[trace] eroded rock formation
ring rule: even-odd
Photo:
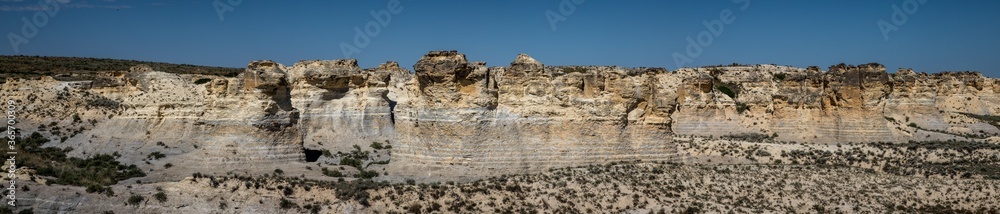
[[[388,142],[393,148],[387,174],[403,178],[436,177],[473,178],[491,174],[529,172],[555,167],[635,160],[655,161],[679,158],[672,140],[676,136],[719,136],[746,133],[774,136],[777,140],[816,143],[859,142],[906,142],[912,140],[964,139],[985,141],[1000,134],[1000,129],[976,116],[1000,114],[999,81],[969,72],[926,74],[903,69],[891,74],[880,64],[835,65],[826,70],[768,65],[744,65],[677,69],[604,67],[600,66],[547,66],[523,53],[506,67],[487,67],[485,62],[471,62],[455,51],[433,51],[418,60],[412,73],[391,61],[374,68],[360,68],[355,60],[302,61],[290,67],[271,61],[251,61],[245,72],[235,77],[170,74],[139,66],[129,71],[115,72],[93,81],[61,82],[47,77],[40,80],[7,80],[1,93],[24,104],[26,132],[37,131],[40,124],[72,125],[78,129],[57,146],[72,146],[74,154],[121,152],[126,160],[139,162],[159,145],[186,167],[251,166],[303,160],[302,149],[344,151],[355,145],[366,146],[373,142]],[[67,120],[73,113],[81,116],[84,123]]]

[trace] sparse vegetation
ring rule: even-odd
[[[977,119],[981,120],[998,128],[1000,128],[1000,116],[992,115],[980,115],[968,113],[962,113],[963,115]]]
[[[133,194],[132,195],[131,194],[127,200],[127,203],[130,205],[137,206],[145,200],[145,198],[139,195]]]
[[[334,177],[343,177],[343,174],[338,170],[330,170],[325,167],[323,168],[322,169],[322,173],[327,176]]]
[[[742,114],[746,111],[749,110],[749,106],[747,104],[740,102],[736,102],[736,109],[738,113],[738,114]]]
[[[162,203],[167,201],[167,197],[165,193],[161,191],[154,194],[154,198],[158,201]]]
[[[184,74],[197,74],[227,76],[235,76],[245,69],[239,68],[229,68],[165,63],[127,60],[72,57],[23,56],[14,56],[6,55],[0,57],[0,81],[10,77],[35,78],[45,75],[55,77],[62,80],[88,80],[96,78],[98,72],[107,71],[126,71],[135,65],[145,64],[157,71]]]
[[[194,83],[199,85],[207,83],[212,81],[212,79],[208,78],[201,78],[197,80]]]
[[[723,85],[716,85],[716,90],[717,90],[722,93],[725,94],[731,98],[735,99],[736,97],[737,99],[737,94],[731,89],[727,86]]]
[[[776,73],[774,74],[773,75],[774,79],[778,79],[776,80],[782,81],[786,78],[786,74],[784,73]]]
[[[372,142],[370,146],[372,148],[376,150],[380,150],[384,148],[384,147],[381,143],[377,142]]]
[[[279,207],[282,209],[285,209],[298,208],[298,205],[295,203],[290,201],[285,198],[282,198],[279,203]]]
[[[562,70],[565,73],[584,73],[588,71],[588,69],[584,67],[577,67],[573,66],[571,67],[563,67]]]
[[[34,133],[22,141],[19,156],[24,166],[35,169],[38,175],[50,177],[49,182],[53,184],[58,184],[93,187],[94,192],[102,193],[106,192],[104,186],[112,185],[120,181],[135,177],[142,177],[146,174],[135,165],[125,165],[117,161],[118,155],[96,154],[87,158],[67,157],[66,153],[72,149],[63,149],[41,146],[50,140],[37,133]]]
[[[358,169],[362,169],[362,164],[361,160],[355,159],[351,157],[342,157],[339,163],[341,165],[345,165],[354,167]]]
[[[157,151],[153,152],[148,155],[147,154],[147,159],[153,160],[157,160],[166,157],[165,155]]]

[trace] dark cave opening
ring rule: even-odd
[[[395,123],[395,116],[394,111],[397,104],[397,102],[391,99],[387,96],[388,94],[387,93],[382,95],[383,99],[384,99],[388,102],[389,106],[389,116],[390,122],[394,127]]]
[[[391,100],[387,100],[389,101],[390,113],[389,111],[390,120],[391,124],[395,125],[395,117],[394,110],[396,106],[397,102]]]
[[[315,150],[305,149],[304,151],[306,162],[316,162],[322,154],[323,153],[319,150]]]

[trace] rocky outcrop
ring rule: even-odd
[[[127,163],[145,163],[151,174],[156,176],[164,162],[176,166],[172,170],[214,169],[220,167],[245,168],[260,164],[285,163],[303,160],[301,133],[298,129],[300,117],[299,111],[291,105],[290,89],[284,67],[271,61],[254,61],[248,65],[246,72],[236,77],[200,76],[180,75],[155,71],[145,66],[137,66],[129,71],[111,74],[101,80],[104,84],[86,88],[75,88],[51,79],[14,81],[3,85],[3,93],[18,100],[24,117],[19,126],[23,133],[42,132],[54,140],[48,146],[72,147],[70,155],[86,157],[95,154],[121,153],[121,161]],[[156,166],[150,166],[148,156],[156,151],[167,156]],[[149,177],[154,180],[175,180],[179,175]]]
[[[388,62],[375,69],[361,69],[354,59],[348,60],[318,61],[304,61],[297,63],[289,70],[292,87],[292,100],[294,107],[302,112],[303,118],[298,128],[303,135],[305,148],[314,149],[326,149],[334,151],[346,150],[353,145],[365,146],[374,141],[381,142],[396,138],[396,133],[393,127],[393,111],[396,101],[389,97],[391,85],[396,83],[393,78],[405,78],[400,76],[410,74],[404,69],[399,68],[395,62]]]
[[[416,87],[407,88],[407,99],[402,99],[396,109],[398,141],[393,144],[394,152],[390,170],[409,177],[479,177],[484,174],[525,172],[554,167],[631,160],[666,160],[674,157],[674,148],[670,142],[661,104],[670,102],[657,98],[648,84],[656,81],[656,77],[665,73],[662,69],[646,73],[636,70],[609,67],[577,68],[559,68],[547,67],[526,55],[519,55],[509,68],[497,67],[489,68],[480,62],[468,62],[462,54],[451,52],[431,52],[415,64]],[[644,120],[647,111],[652,119]]]
[[[768,135],[783,141],[818,143],[861,142],[898,142],[953,139],[982,140],[1000,135],[1000,130],[982,116],[1000,114],[999,81],[972,72],[918,73],[905,69],[890,74],[880,64],[836,65],[823,72],[818,67],[800,68],[770,65],[741,65],[678,69],[674,71],[658,68],[627,68],[603,66],[548,66],[526,54],[517,55],[508,67],[487,67],[485,62],[469,62],[463,54],[453,51],[433,51],[416,62],[413,73],[391,61],[374,68],[360,68],[354,59],[302,61],[288,67],[272,61],[251,61],[245,72],[235,77],[170,74],[139,66],[127,71],[109,73],[93,81],[63,82],[48,78],[37,80],[9,79],[0,92],[25,103],[27,132],[38,131],[41,124],[73,125],[73,133],[50,134],[55,139],[66,137],[65,142],[53,146],[74,147],[73,155],[121,152],[125,161],[140,162],[152,151],[164,151],[175,164],[187,167],[242,166],[304,161],[303,150],[349,151],[353,146],[366,147],[372,142],[390,142],[393,157],[385,174],[392,178],[474,178],[492,174],[530,172],[556,167],[634,160],[670,160],[678,157],[672,138],[691,135],[710,137],[748,133]],[[77,113],[86,123],[67,120]]]

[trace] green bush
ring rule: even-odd
[[[155,152],[153,152],[148,155],[147,154],[147,159],[156,160],[160,159],[165,157],[165,155],[157,151]]]
[[[144,197],[134,194],[133,194],[127,199],[127,203],[130,205],[136,206],[138,205],[145,200]]]
[[[368,171],[366,170],[361,170],[360,172],[354,175],[354,177],[364,179],[370,179],[378,176],[379,173],[373,170]]]
[[[343,177],[343,173],[338,170],[329,170],[325,167],[323,168],[322,169],[322,173],[325,175],[332,177]]]
[[[282,198],[279,204],[280,208],[282,209],[286,209],[297,208],[298,206],[297,204],[288,200],[284,198]]]
[[[154,195],[154,197],[155,199],[160,202],[165,202],[167,201],[167,197],[165,193],[163,192],[159,192]]]
[[[369,146],[374,149],[379,150],[384,148],[382,144],[378,142],[371,142],[373,143]]]
[[[338,199],[347,200],[348,199],[361,202],[363,205],[367,206],[367,202],[370,195],[368,190],[377,189],[389,185],[389,183],[385,181],[379,182],[375,182],[371,180],[365,179],[361,179],[348,182],[340,182],[335,185],[335,192]]]
[[[362,170],[362,161],[351,157],[342,157],[339,164],[342,165],[346,165],[354,167],[360,170],[361,168]]]
[[[737,94],[732,90],[728,87],[724,85],[718,85],[717,84],[716,89],[734,99],[736,98]]]
[[[738,113],[738,114],[742,114],[746,111],[749,110],[749,106],[747,104],[739,102],[737,102],[736,105],[736,109]]]
[[[786,78],[786,74],[784,73],[778,73],[773,75],[774,78],[780,81],[782,81]]]
[[[204,84],[209,82],[213,80],[209,78],[202,78],[197,80],[193,83],[200,85],[200,84]]]
[[[19,154],[23,161],[24,166],[35,169],[38,175],[54,177],[49,181],[53,184],[60,184],[87,187],[95,192],[109,193],[110,188],[102,188],[133,177],[142,177],[146,174],[134,164],[126,166],[116,160],[120,155],[97,154],[85,159],[74,157],[67,157],[66,153],[72,150],[70,148],[62,149],[51,147],[40,147],[50,140],[37,133],[33,133],[22,142]]]

